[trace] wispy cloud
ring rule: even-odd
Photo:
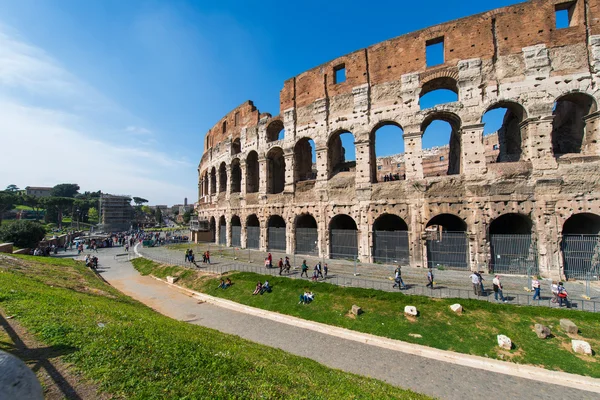
[[[0,187],[15,183],[21,186],[49,186],[64,182],[77,182],[85,190],[98,190],[142,196],[154,203],[179,203],[192,189],[172,183],[172,177],[193,167],[191,163],[173,157],[155,148],[156,142],[151,131],[140,124],[122,124],[123,119],[138,120],[125,109],[117,105],[98,91],[83,82],[43,50],[27,42],[9,29],[0,24],[0,122],[0,137],[2,137],[3,153],[0,159]],[[110,136],[107,132],[120,132],[128,133]]]

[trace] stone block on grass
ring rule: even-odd
[[[454,312],[458,314],[462,314],[463,310],[463,307],[459,304],[458,303],[450,306],[450,309]]]
[[[578,332],[578,328],[571,320],[565,319],[561,319],[560,322],[561,329],[567,333],[572,334],[577,334]]]
[[[574,352],[587,355],[592,355],[592,350],[590,344],[582,340],[572,340],[572,348]]]
[[[353,305],[351,311],[352,314],[357,316],[363,313],[363,312],[362,308],[356,305]]]
[[[416,317],[418,314],[418,312],[415,306],[405,306],[404,310],[404,314],[407,316]]]
[[[551,334],[551,330],[547,327],[541,324],[535,324],[535,326],[534,330],[540,339],[544,339],[548,338]]]
[[[168,283],[173,284],[179,279],[178,277],[168,276],[166,278]]]
[[[504,349],[509,350],[512,348],[512,343],[511,339],[504,335],[497,335],[498,346]]]

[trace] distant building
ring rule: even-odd
[[[134,210],[131,204],[131,196],[118,195],[102,194],[99,201],[99,218],[102,230],[108,232],[128,230],[132,223],[134,215]]]
[[[51,195],[52,187],[34,187],[26,186],[25,191],[26,195],[37,197],[50,197]]]

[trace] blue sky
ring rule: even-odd
[[[341,8],[338,2],[308,1],[301,2],[161,1],[0,0],[0,122],[4,153],[0,160],[0,188],[13,183],[19,186],[49,186],[64,182],[77,182],[86,190],[99,190],[145,197],[153,204],[172,204],[197,198],[197,168],[206,131],[231,109],[251,98],[262,112],[278,114],[279,96],[284,80],[336,57],[399,35],[464,16],[515,3],[504,0],[473,1],[435,0],[416,2],[382,1],[366,12],[364,2],[346,0]],[[381,147],[392,149],[393,135],[378,141],[378,155],[384,155]]]

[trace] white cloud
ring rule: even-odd
[[[51,186],[59,183],[70,182],[78,183],[85,190],[101,190],[109,193],[126,194],[148,198],[152,203],[167,204],[180,203],[195,190],[175,183],[184,170],[186,174],[195,167],[185,160],[180,160],[151,147],[159,145],[154,139],[139,142],[138,138],[152,136],[151,131],[136,124],[127,126],[124,131],[130,135],[109,136],[107,132],[118,132],[113,126],[126,126],[120,121],[125,117],[132,119],[127,111],[116,106],[111,101],[76,77],[41,49],[25,42],[0,25],[0,135],[3,153],[0,157],[0,188],[15,182],[18,186]],[[100,113],[90,114],[84,104]]]

